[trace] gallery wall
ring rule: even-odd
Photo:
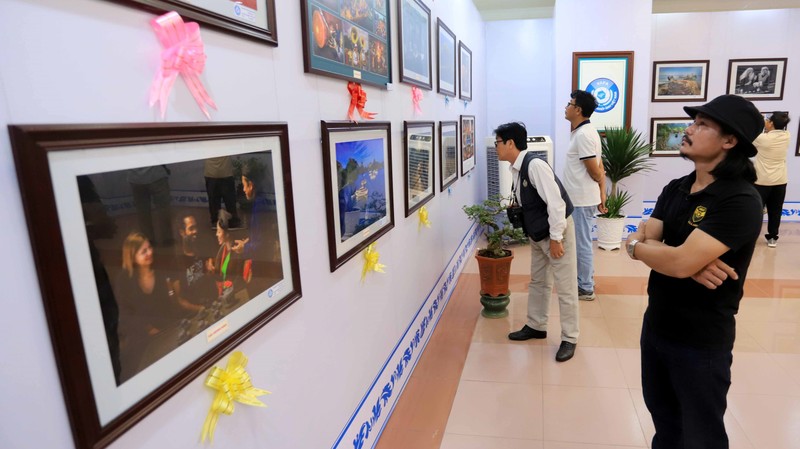
[[[355,258],[333,273],[329,271],[320,120],[345,120],[349,97],[345,81],[303,73],[300,1],[276,1],[279,47],[272,47],[200,25],[208,61],[202,80],[220,110],[211,112],[213,122],[250,121],[288,122],[302,298],[237,347],[250,358],[248,369],[256,386],[269,390],[266,409],[237,406],[233,417],[221,417],[214,442],[221,447],[322,448],[331,447],[471,228],[460,208],[485,196],[485,149],[477,145],[477,168],[441,193],[436,166],[436,195],[427,206],[432,227],[420,227],[416,214],[406,218],[403,209],[403,120],[455,121],[463,114],[476,116],[478,143],[487,136],[484,23],[470,0],[425,1],[432,12],[432,53],[435,59],[436,18],[440,17],[473,54],[473,101],[466,103],[425,90],[419,116],[414,114],[410,86],[398,83],[396,2],[390,1],[394,85],[387,90],[365,85],[368,98],[366,110],[378,113],[376,119],[391,122],[395,227],[376,242],[386,274],[371,274],[361,283],[362,260]],[[148,23],[155,15],[125,5],[100,0],[5,0],[0,3],[0,27],[6,37],[0,41],[0,186],[5,195],[4,233],[7,237],[0,278],[5,287],[0,303],[5,311],[0,318],[7,342],[0,346],[0,357],[7,367],[0,386],[5,405],[0,422],[0,447],[72,447],[72,437],[41,297],[6,125],[28,123],[108,123],[161,122],[157,111],[147,106],[147,93],[159,63],[161,47]],[[116,448],[167,447],[196,447],[213,392],[203,385],[204,375],[193,380],[109,447]],[[206,121],[180,78],[171,93],[165,121]]]

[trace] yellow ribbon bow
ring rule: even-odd
[[[422,206],[419,210],[419,220],[418,229],[424,225],[426,227],[430,228],[431,224],[428,218],[428,212],[426,206]]]
[[[218,418],[220,413],[231,415],[234,410],[234,402],[239,402],[248,405],[262,407],[267,406],[256,397],[271,393],[268,391],[256,388],[252,385],[249,374],[245,370],[248,359],[241,351],[236,351],[231,356],[225,369],[214,366],[205,381],[205,385],[217,391],[204,424],[201,439],[204,443],[207,436],[213,444],[213,437]]]
[[[364,282],[367,272],[372,271],[383,273],[386,272],[382,269],[386,266],[379,263],[380,254],[376,251],[375,247],[375,243],[373,241],[366,249],[363,254],[365,259],[363,268],[362,273],[361,281]]]

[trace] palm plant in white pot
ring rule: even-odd
[[[605,128],[605,136],[602,140],[602,158],[606,175],[611,182],[611,187],[606,202],[607,212],[597,216],[597,233],[598,247],[607,250],[620,249],[625,218],[622,209],[631,202],[632,197],[629,193],[618,188],[619,182],[635,173],[653,171],[653,161],[649,158],[654,146],[645,140],[641,134],[632,128],[612,128]]]

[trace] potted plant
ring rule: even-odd
[[[597,216],[597,233],[598,247],[607,250],[620,249],[625,217],[621,210],[631,201],[632,197],[629,193],[618,188],[618,183],[624,179],[636,173],[651,171],[653,166],[650,156],[654,146],[645,140],[640,133],[631,128],[612,128],[605,128],[605,137],[602,141],[602,158],[606,175],[611,182],[611,187],[606,202],[607,212]]]
[[[509,281],[510,267],[513,256],[512,251],[506,248],[507,244],[526,239],[522,229],[513,228],[506,217],[506,207],[499,197],[488,199],[479,204],[462,207],[469,219],[477,223],[487,241],[486,247],[478,250],[476,254],[481,282],[481,302],[484,307],[482,315],[489,318],[500,318],[508,315],[507,306],[510,301],[509,296]]]

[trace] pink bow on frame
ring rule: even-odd
[[[198,24],[193,22],[185,23],[179,14],[173,11],[156,18],[150,22],[159,40],[164,48],[161,54],[161,64],[150,89],[149,102],[151,108],[156,102],[160,103],[161,119],[165,117],[167,101],[174,83],[178,75],[182,75],[192,95],[205,116],[210,119],[206,104],[217,110],[216,105],[203,86],[200,76],[204,69],[206,58]]]
[[[419,115],[423,114],[419,103],[423,98],[423,94],[421,90],[415,86],[412,86],[412,100],[415,114]]]

